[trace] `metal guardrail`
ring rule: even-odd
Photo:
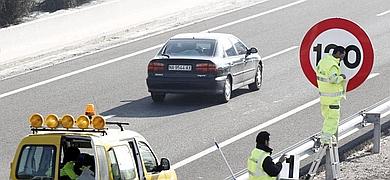
[[[374,142],[373,153],[379,153],[380,143],[379,145],[381,128],[380,127],[380,118],[383,118],[390,114],[390,96],[370,106],[360,111],[341,121],[338,132],[339,136],[339,140],[343,139],[355,133],[361,129],[371,124],[374,124]],[[279,152],[271,156],[274,159],[278,159],[282,154],[295,155],[299,155],[301,161],[314,154],[318,145],[318,139],[320,136],[320,131],[307,138]],[[246,174],[248,170],[244,169],[234,174],[235,177],[240,177],[238,179],[247,179],[242,177]],[[375,122],[375,117],[380,113],[379,121]],[[228,177],[224,180],[231,179],[233,177]]]

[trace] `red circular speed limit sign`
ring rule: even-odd
[[[350,91],[356,88],[366,80],[370,73],[373,66],[374,58],[373,48],[370,40],[368,36],[361,27],[352,21],[340,18],[331,18],[322,21],[313,26],[306,34],[300,46],[300,63],[305,75],[312,84],[317,87],[315,68],[322,57],[327,54],[332,52],[335,46],[338,45],[343,46],[346,50],[345,60],[340,63],[342,73],[346,75],[348,82],[347,91]]]

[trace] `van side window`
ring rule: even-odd
[[[119,145],[121,146],[116,146],[109,150],[109,154],[111,162],[111,166],[114,180],[131,180],[138,179],[137,176],[138,178],[135,168],[135,163],[133,157],[134,157],[131,150],[125,145]]]
[[[113,178],[115,180],[120,180],[121,178],[119,170],[119,166],[114,152],[113,149],[110,149],[108,152],[110,159],[111,164],[110,164],[112,172]]]
[[[91,179],[95,177],[95,153],[91,143],[91,139],[90,138],[74,136],[64,136],[61,140],[60,164],[59,173],[61,179],[76,175],[81,179],[89,178]],[[73,167],[69,166],[69,162],[73,161]]]
[[[143,160],[145,167],[148,173],[149,172],[154,172],[158,170],[158,165],[156,157],[154,155],[149,147],[143,142],[139,142],[138,144],[142,160]]]
[[[51,145],[25,145],[22,149],[19,158],[17,168],[16,177],[19,179],[32,179],[36,178],[45,177],[49,179],[53,179],[54,175],[56,154],[56,147]]]

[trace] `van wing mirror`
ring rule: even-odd
[[[160,167],[160,168],[162,171],[166,170],[170,170],[170,163],[169,159],[165,158],[161,158]]]

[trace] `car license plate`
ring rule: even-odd
[[[192,70],[192,66],[190,65],[169,65],[168,68],[168,70],[173,71],[190,71]]]

